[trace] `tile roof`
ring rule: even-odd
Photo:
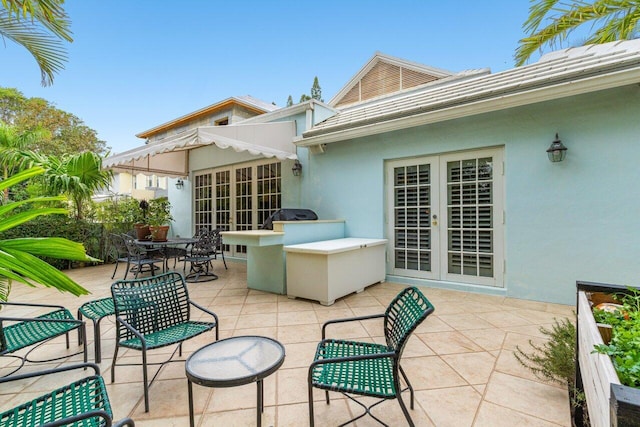
[[[630,84],[629,78],[640,83],[640,40],[631,40],[567,49],[550,53],[544,56],[536,63],[493,74],[478,75],[474,72],[464,73],[440,80],[414,90],[346,108],[307,131],[298,145],[313,145],[324,141],[313,142],[308,138],[321,139],[327,135],[399,119],[439,112],[446,110],[470,106],[489,101],[499,101],[544,89],[590,80],[592,84],[582,92],[603,89],[592,81],[628,71],[635,71],[627,80],[622,79],[617,83],[611,82],[608,87]],[[520,103],[508,102],[493,103],[492,110],[570,95],[572,91],[558,91],[534,98],[530,97]],[[487,111],[481,108],[465,108],[462,115],[472,115]],[[443,115],[443,119],[456,117],[451,115]],[[422,124],[416,120],[413,125]],[[338,140],[335,134],[333,141]],[[466,75],[470,77],[460,78]]]

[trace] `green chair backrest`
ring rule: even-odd
[[[129,280],[119,280],[112,284],[111,289],[115,307],[115,313],[141,333],[145,335],[187,322],[190,318],[189,296],[183,276],[179,273],[171,272],[151,277]],[[120,339],[127,339],[136,337],[122,325],[119,328]]]
[[[385,313],[384,326],[386,342],[388,346],[395,350],[399,358],[410,335],[423,320],[434,311],[434,307],[422,293],[415,287],[408,287],[399,293],[389,305]]]

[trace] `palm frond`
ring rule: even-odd
[[[8,296],[11,290],[11,281],[6,277],[2,276],[1,272],[0,274],[0,301],[6,302],[8,300]],[[4,307],[0,305],[0,310]]]
[[[40,208],[36,209],[32,209],[9,216],[11,217],[0,218],[0,232],[5,231],[25,223],[39,216],[57,214],[67,215],[68,213],[67,209],[61,208]]]
[[[635,15],[639,6],[637,1],[617,0],[601,0],[589,3],[582,1],[572,3],[570,7],[558,1],[550,0],[539,0],[539,2],[531,7],[529,19],[525,22],[524,29],[531,34],[520,40],[515,56],[516,65],[522,65],[532,54],[546,45],[554,45],[565,40],[571,32],[587,23],[602,25],[587,42],[595,42],[599,43],[622,39],[636,28],[637,18],[627,19],[628,15]],[[541,22],[552,11],[559,14],[548,18],[553,21],[548,25],[540,29]],[[633,28],[628,28],[629,24],[633,24]]]
[[[19,20],[9,16],[7,12],[0,9],[0,36],[25,47],[32,55],[40,68],[43,87],[53,84],[54,75],[64,69],[64,65],[68,58],[63,43],[59,38],[44,30],[36,22],[23,19]]]
[[[4,274],[11,275],[14,279],[31,286],[38,284],[48,287],[53,287],[59,290],[71,293],[76,296],[88,294],[88,291],[61,272],[47,263],[36,257],[28,253],[16,250],[0,250],[0,274]]]
[[[0,190],[3,190],[24,181],[44,173],[45,169],[39,166],[36,166],[20,172],[4,180],[0,181]]]
[[[64,238],[52,237],[44,238],[19,238],[0,241],[0,250],[9,251],[14,251],[16,250],[38,256],[44,256],[59,259],[65,259],[78,261],[95,262],[100,262],[100,260],[89,256],[85,252],[84,246],[80,243],[74,242]]]

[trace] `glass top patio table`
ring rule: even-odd
[[[194,352],[186,361],[185,368],[188,381],[190,425],[194,426],[193,410],[192,383],[208,387],[232,387],[257,382],[257,426],[261,425],[262,412],[264,411],[263,392],[263,379],[276,371],[283,364],[285,357],[285,348],[281,343],[272,338],[260,336],[236,336],[211,343]]]

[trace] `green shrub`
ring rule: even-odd
[[[541,345],[536,345],[530,339],[529,343],[534,351],[526,352],[517,345],[514,355],[520,364],[529,369],[534,375],[540,379],[555,382],[561,384],[567,384],[569,393],[572,417],[576,419],[576,412],[580,413],[582,425],[589,425],[588,414],[586,406],[586,395],[576,387],[576,326],[567,318],[561,320],[555,319],[551,329],[542,326],[539,331],[547,337],[547,341]]]
[[[88,255],[92,257],[104,260],[106,255],[105,231],[103,225],[98,223],[93,223],[82,220],[77,220],[61,215],[54,215],[50,216],[41,216],[21,225],[0,234],[0,239],[7,239],[25,237],[63,237],[75,242],[78,242],[83,244]],[[69,261],[50,258],[42,258],[49,264],[59,269],[65,269],[73,266]]]

